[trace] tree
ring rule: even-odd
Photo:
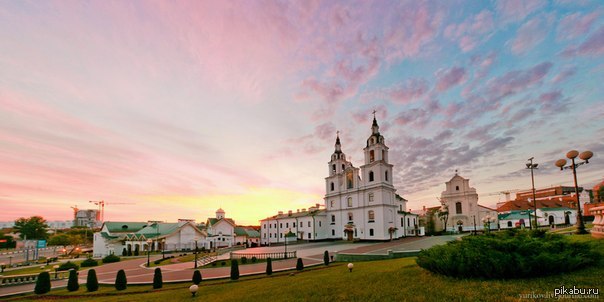
[[[29,239],[47,239],[48,235],[47,231],[49,227],[46,222],[44,218],[40,216],[33,216],[29,218],[22,217],[16,220],[15,219],[14,230],[19,233],[20,238],[24,240],[26,236]]]
[[[268,258],[267,259],[266,274],[270,276],[271,274],[272,276],[272,259],[270,257]]]
[[[71,269],[69,272],[68,284],[67,287],[68,291],[72,292],[73,291],[77,291],[79,288],[78,279],[77,275],[78,275],[77,271],[75,269]]]
[[[127,280],[125,272],[122,268],[121,270],[119,270],[116,276],[115,285],[116,290],[125,290],[127,287]]]
[[[329,264],[330,260],[329,256],[329,252],[326,250],[324,253],[324,258],[323,256],[324,263],[327,267]]]
[[[448,206],[443,204],[441,208],[441,209],[438,210],[438,214],[437,214],[440,219],[443,220],[444,226],[444,230],[446,234],[447,230],[447,222],[449,214]]]
[[[302,259],[303,258],[299,258],[297,259],[296,270],[301,271],[304,269],[304,265]]]
[[[43,294],[49,292],[51,288],[50,275],[48,272],[41,272],[38,276],[35,287],[34,292],[37,294]]]
[[[48,243],[49,246],[54,246],[58,245],[67,246],[72,244],[71,237],[66,234],[58,234],[49,238]]]
[[[90,269],[88,272],[86,285],[88,293],[89,292],[93,292],[98,290],[99,286],[98,280],[96,275],[96,271],[94,269]]]
[[[230,276],[231,280],[238,280],[239,278],[239,273],[238,262],[236,259],[232,259],[231,262],[231,271]]]
[[[0,234],[0,248],[5,248],[7,249],[16,247],[16,242],[15,242],[13,237],[9,235]]]
[[[157,267],[154,272],[153,285],[153,289],[157,289],[162,288],[163,284],[163,280],[161,270],[161,268]]]
[[[195,285],[199,285],[201,283],[202,279],[202,275],[199,270],[195,270],[192,279],[192,281]]]

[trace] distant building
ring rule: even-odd
[[[448,212],[447,231],[464,232],[477,230],[479,231],[484,229],[484,225],[483,220],[489,219],[490,223],[490,229],[497,228],[497,210],[478,204],[478,195],[476,189],[469,186],[469,179],[465,179],[456,173],[450,181],[446,182],[446,190],[442,192],[440,200],[443,206],[447,206]]]
[[[96,228],[102,226],[102,221],[100,221],[100,215],[98,210],[94,209],[85,209],[87,210],[78,209],[75,213],[74,221],[73,225],[79,227],[83,227]]]

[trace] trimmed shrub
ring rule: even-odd
[[[93,292],[98,290],[99,286],[98,280],[96,275],[96,271],[94,269],[90,269],[88,272],[86,284],[87,291],[89,292]]]
[[[544,276],[573,271],[593,264],[598,257],[597,251],[593,250],[588,243],[580,242],[573,242],[559,235],[534,231],[506,231],[477,236],[468,236],[459,241],[450,242],[445,245],[436,246],[420,252],[416,261],[419,266],[432,272],[449,276],[467,278],[505,279]]]
[[[85,260],[79,265],[82,267],[89,267],[98,266],[98,261],[94,259],[90,258],[89,258]]]
[[[122,251],[122,256],[127,256],[128,254],[127,249],[124,247]]]
[[[157,265],[161,263],[163,261],[160,259],[156,260],[155,259],[154,264],[156,264]]]
[[[72,262],[68,261],[66,262],[61,264],[58,269],[60,271],[64,271],[72,269],[77,270],[79,269],[79,266]]]
[[[296,270],[301,271],[304,269],[304,265],[302,259],[303,258],[299,258],[297,259]]]
[[[127,287],[127,280],[125,272],[122,268],[121,270],[119,270],[116,276],[115,285],[116,290],[125,290]]]
[[[78,278],[78,274],[76,270],[74,269],[73,269],[69,271],[69,275],[67,287],[68,291],[73,292],[73,291],[77,291],[79,288]]]
[[[247,262],[247,258],[246,257],[242,257],[241,260],[241,264],[246,264]]]
[[[49,292],[51,288],[50,275],[48,272],[41,272],[38,276],[35,287],[34,292],[37,294],[43,294]]]
[[[270,276],[271,274],[272,276],[272,259],[270,257],[268,258],[267,259],[266,274]]]
[[[328,266],[330,262],[329,253],[327,250],[324,253],[324,258],[323,256],[324,263],[327,267]]]
[[[199,285],[201,283],[202,279],[202,275],[199,270],[195,270],[193,274],[192,281],[195,285]]]
[[[120,257],[113,254],[110,254],[102,259],[102,262],[105,263],[111,263],[118,262],[120,261]]]
[[[256,263],[257,261],[257,259],[254,255],[251,259],[252,264],[253,263]]]
[[[231,269],[230,276],[231,280],[238,280],[240,275],[239,273],[238,262],[236,259],[232,259],[231,262]]]
[[[154,272],[153,284],[153,288],[156,289],[162,288],[163,284],[163,280],[161,270],[160,268],[156,268]]]

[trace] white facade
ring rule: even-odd
[[[469,180],[456,174],[450,181],[446,182],[446,190],[441,193],[441,203],[448,208],[448,212],[447,231],[464,232],[477,230],[480,231],[484,229],[484,225],[483,221],[488,217],[491,221],[490,226],[491,229],[497,228],[497,210],[478,205],[478,195],[475,188],[469,187]]]
[[[328,164],[328,175],[325,179],[326,194],[324,198],[325,210],[319,210],[319,205],[307,211],[277,215],[261,221],[261,240],[262,244],[283,242],[285,232],[293,232],[298,240],[313,240],[334,239],[357,240],[386,240],[419,234],[418,221],[418,215],[406,212],[406,200],[398,196],[393,185],[393,165],[389,164],[388,155],[389,148],[385,144],[384,137],[380,134],[378,125],[374,116],[370,134],[364,149],[364,164],[359,168],[353,166],[347,159],[341,148],[340,137],[336,137],[335,150]]]
[[[538,218],[538,222],[539,226],[565,225],[572,225],[576,224],[577,220],[577,210],[568,208],[537,208],[537,216],[542,218]]]

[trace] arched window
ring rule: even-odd
[[[331,220],[332,224],[335,223],[335,215],[331,215]]]
[[[334,172],[336,172],[336,166],[334,163],[332,166],[332,172],[336,173]]]
[[[370,182],[374,181],[374,175],[373,171],[370,171],[369,174],[369,180]]]
[[[349,197],[347,199],[347,205],[348,207],[352,207],[353,206],[352,201],[352,199],[353,198]]]
[[[331,181],[330,186],[331,191],[334,191],[335,186],[333,182],[332,183]]]
[[[370,156],[369,161],[372,162],[375,160],[375,155],[374,150],[370,150],[370,154],[369,154]]]
[[[510,221],[508,221],[507,225],[508,227],[512,227],[512,222]]]
[[[459,191],[459,186],[456,186],[456,191]]]
[[[462,214],[462,206],[461,202],[456,202],[456,214]]]
[[[352,171],[348,171],[350,172],[347,172],[346,176],[347,182],[347,187],[348,189],[352,189],[353,187],[353,176]]]
[[[374,229],[369,229],[369,234],[370,236],[374,236]]]
[[[388,181],[388,171],[385,171],[385,180]]]
[[[344,172],[345,168],[345,165],[343,163],[342,165],[342,169]]]
[[[368,222],[374,222],[375,218],[375,215],[373,210],[369,210],[371,211],[368,211]]]
[[[332,230],[332,236],[335,236],[335,230]]]
[[[385,156],[385,150],[382,150],[382,155],[381,160],[386,161]]]

